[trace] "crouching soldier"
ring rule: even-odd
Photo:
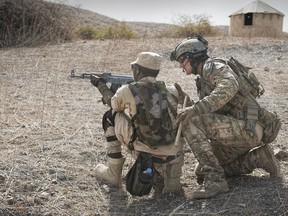
[[[258,103],[256,99],[262,93],[259,82],[255,76],[248,76],[248,68],[244,66],[234,59],[226,60],[214,58],[210,58],[207,53],[208,47],[208,42],[200,36],[193,38],[188,38],[177,45],[171,55],[171,60],[179,62],[180,66],[187,75],[193,74],[197,76],[197,80],[196,84],[199,96],[199,100],[192,106],[187,108],[180,112],[177,118],[177,122],[183,122],[183,128],[182,132],[188,144],[191,148],[199,164],[196,170],[196,174],[199,180],[203,182],[200,188],[193,192],[193,198],[199,199],[213,197],[220,193],[229,191],[226,177],[252,173],[257,168],[262,168],[273,177],[277,177],[281,176],[280,169],[280,165],[271,148],[270,143],[275,140],[281,126],[280,120],[276,114],[266,109]]]
[[[96,176],[100,179],[114,186],[119,187],[122,185],[122,169],[125,159],[122,154],[123,147],[137,159],[140,154],[144,153],[153,165],[152,170],[155,168],[164,179],[164,187],[161,194],[181,191],[180,177],[184,159],[183,148],[183,138],[175,146],[175,139],[177,131],[176,117],[178,104],[183,105],[185,96],[188,97],[187,105],[192,105],[192,100],[184,93],[179,85],[166,86],[164,82],[156,80],[160,70],[161,56],[152,52],[143,52],[138,54],[137,59],[130,64],[133,72],[134,82],[124,85],[117,90],[115,94],[109,90],[104,80],[95,76],[91,76],[91,82],[101,93],[106,104],[110,105],[111,109],[103,116],[103,127],[107,141],[107,165],[99,164],[95,167]]]

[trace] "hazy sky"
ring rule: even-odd
[[[178,18],[184,15],[192,16],[205,14],[209,17],[212,25],[229,25],[230,21],[229,15],[235,12],[254,1],[255,0],[243,0],[239,1],[227,0],[62,0],[64,3],[84,9],[87,9],[106,16],[122,21],[133,21],[154,22],[175,23],[174,21]],[[261,0],[264,2],[273,7],[284,14],[285,14],[284,19],[283,31],[288,32],[288,0]]]

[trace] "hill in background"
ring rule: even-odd
[[[49,2],[41,0],[7,0],[5,1],[0,1],[0,21],[1,25],[0,40],[0,48],[4,47],[35,46],[50,43],[59,43],[76,39],[113,39],[117,38],[126,39],[141,38],[164,37],[189,37],[196,34],[201,34],[205,36],[210,35],[224,35],[213,27],[208,20],[204,18],[204,22],[197,23],[188,23],[187,27],[181,23],[181,25],[161,23],[141,22],[130,22],[120,21],[91,11],[62,4]]]
[[[153,37],[159,35],[159,34],[168,30],[176,26],[176,24],[159,23],[149,22],[134,22],[120,21],[101,14],[84,9],[73,7],[74,6],[63,5],[67,10],[71,10],[75,15],[79,26],[87,25],[97,27],[106,27],[115,26],[121,23],[121,22],[125,22],[130,28],[131,26],[132,31],[142,37]],[[222,35],[228,35],[229,27],[230,26],[214,26],[217,30],[221,32]]]

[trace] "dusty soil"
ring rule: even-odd
[[[79,41],[71,43],[31,48],[13,48],[0,50],[0,167],[0,215],[142,215],[273,215],[288,215],[288,175],[287,140],[288,112],[287,106],[288,50],[288,39],[275,39],[261,38],[249,39],[212,37],[207,39],[210,43],[210,56],[228,57],[232,56],[252,68],[267,91],[258,101],[264,106],[277,112],[282,120],[283,126],[277,139],[271,145],[280,160],[284,178],[271,180],[263,170],[257,170],[250,175],[228,179],[230,190],[229,192],[207,200],[191,200],[191,193],[197,186],[194,173],[195,159],[189,147],[185,146],[185,162],[182,179],[183,195],[161,195],[154,189],[148,197],[133,197],[125,191],[124,183],[122,190],[109,187],[95,178],[93,169],[97,163],[105,163],[105,142],[101,125],[102,114],[108,109],[102,103],[97,89],[90,84],[89,80],[69,78],[70,69],[76,69],[76,73],[108,71],[117,74],[131,75],[130,64],[140,51],[156,51],[164,57],[160,78],[169,83],[178,82],[196,100],[194,77],[184,75],[175,63],[169,61],[170,53],[180,40],[176,39],[143,39],[127,41],[118,40],[110,41]],[[127,154],[123,174],[123,178],[134,160]]]

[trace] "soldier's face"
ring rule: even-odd
[[[192,73],[192,68],[190,62],[188,58],[184,58],[182,62],[178,62],[180,63],[180,69],[181,67],[184,73],[185,71],[186,75],[188,75]]]

